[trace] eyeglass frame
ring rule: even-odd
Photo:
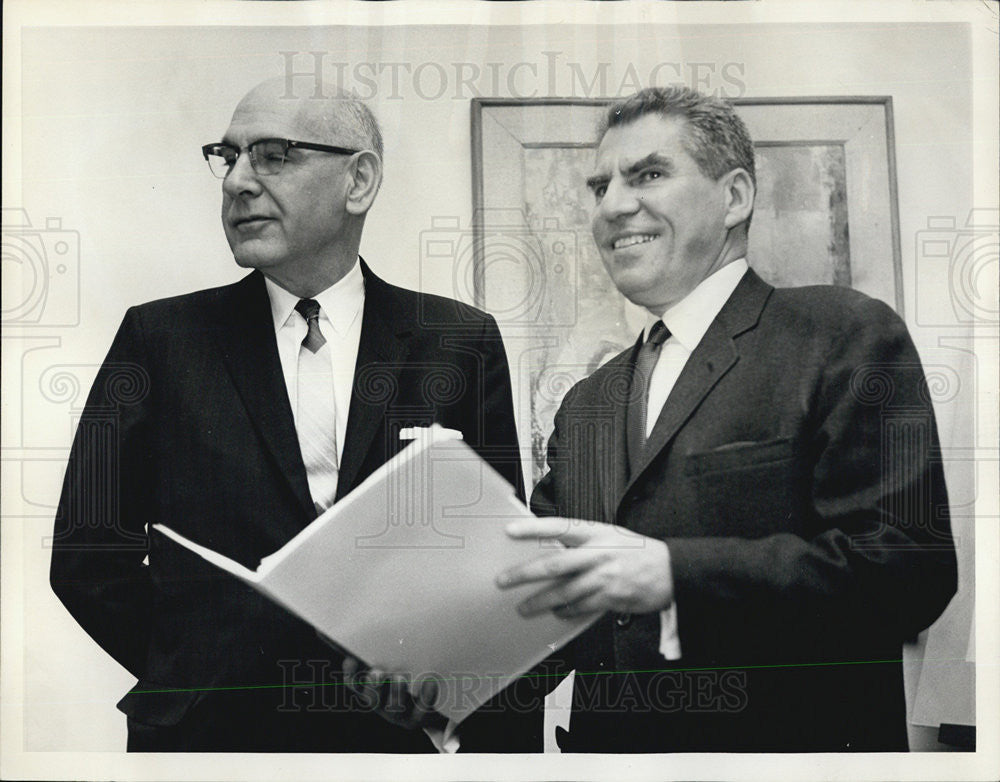
[[[213,175],[219,179],[225,179],[232,170],[231,166],[221,177],[216,173],[209,159],[210,154],[222,157],[211,151],[220,147],[226,147],[236,150],[237,154],[233,167],[239,157],[245,151],[249,152],[252,170],[259,176],[273,176],[279,173],[285,162],[288,150],[295,148],[344,155],[353,155],[365,150],[352,149],[343,147],[272,137],[266,137],[254,141],[242,148],[221,141],[208,144],[202,146],[202,153]],[[268,142],[278,142],[285,145],[281,165],[278,170],[272,173],[268,173],[258,170],[257,159],[253,149],[256,145]]]

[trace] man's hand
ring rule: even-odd
[[[565,619],[595,612],[643,613],[665,610],[673,602],[673,582],[668,548],[663,541],[642,536],[620,527],[596,522],[559,518],[538,518],[515,521],[507,526],[508,535],[516,539],[537,539],[541,541],[557,541],[565,545],[505,571],[497,577],[497,585],[504,589],[531,583],[541,583],[544,587],[518,605],[521,616],[530,617],[549,611]]]
[[[364,706],[374,711],[390,723],[407,729],[426,728],[443,728],[447,722],[446,718],[433,710],[438,691],[437,683],[432,679],[423,681],[415,694],[411,693],[406,679],[398,674],[390,674],[377,668],[365,669],[357,659],[347,656],[342,665],[345,684],[360,697]]]

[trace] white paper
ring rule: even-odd
[[[536,586],[501,591],[495,584],[495,576],[507,567],[526,560],[539,551],[538,541],[511,540],[503,530],[512,519],[532,516],[530,511],[515,497],[513,488],[462,441],[426,438],[406,448],[274,554],[264,559],[255,573],[158,525],[163,533],[250,584],[309,623],[349,653],[374,666],[404,675],[417,683],[433,676],[439,683],[436,710],[457,724],[509,683],[584,630],[597,616],[565,621],[550,614],[525,620],[515,608]]]

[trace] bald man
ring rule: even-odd
[[[381,280],[358,255],[365,219],[382,183],[382,138],[374,118],[362,103],[344,96],[314,100],[315,85],[281,79],[262,83],[241,100],[221,141],[201,150],[222,186],[222,224],[237,265],[254,271],[235,284],[129,308],[93,387],[72,448],[55,525],[51,578],[53,590],[88,634],[139,681],[117,706],[127,715],[129,751],[434,752],[425,731],[387,722],[342,682],[342,659],[303,622],[150,529],[158,522],[253,569],[406,445],[399,430],[436,424],[456,431],[522,492],[508,366],[494,319],[459,302],[400,289]],[[462,734],[462,750],[537,749],[538,736],[495,724],[478,732],[472,720]],[[364,601],[360,594],[329,595],[330,601]]]

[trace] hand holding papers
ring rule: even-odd
[[[414,692],[430,677],[439,683],[434,709],[457,724],[516,678],[577,635],[596,619],[596,615],[565,620],[550,614],[529,618],[519,616],[516,605],[530,594],[531,587],[501,591],[495,584],[495,574],[538,555],[538,540],[512,540],[504,530],[509,521],[534,517],[516,498],[512,487],[463,442],[422,436],[371,475],[360,487],[336,504],[252,571],[157,524],[156,529],[256,588],[310,624],[352,656],[408,677]]]
[[[534,584],[536,591],[517,607],[523,617],[534,617],[551,612],[564,619],[591,615],[595,612],[642,613],[666,610],[673,602],[674,592],[669,550],[663,541],[643,536],[619,526],[576,519],[533,518],[511,522],[507,527],[508,534],[518,540],[557,541],[566,547],[557,547],[506,570],[497,577],[500,588],[511,589]]]
[[[376,668],[365,669],[357,659],[347,655],[343,662],[344,683],[360,696],[366,708],[372,708],[384,719],[396,725],[409,729],[422,728],[440,733],[445,730],[447,721],[433,708],[438,696],[438,683],[433,677],[423,680],[420,685],[412,690],[405,676],[398,674],[389,674]],[[437,735],[428,733],[441,752],[444,748],[441,742],[435,741]]]

